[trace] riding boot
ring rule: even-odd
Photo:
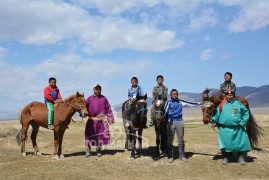
[[[179,145],[178,149],[179,147],[179,159],[182,161],[187,162],[188,161],[185,156],[185,144],[181,144],[183,145]]]
[[[240,152],[239,151],[238,156],[239,154],[238,161],[241,165],[245,165],[246,164],[245,159],[245,152]]]
[[[102,156],[101,151],[102,146],[100,145],[96,147],[96,153],[98,157],[101,157]]]
[[[87,148],[86,146],[86,152],[85,157],[89,157],[90,156],[90,152],[91,148],[89,145]]]
[[[223,152],[222,150],[222,164],[224,165],[228,164],[228,153],[227,152]]]
[[[167,156],[168,160],[169,158],[173,158],[173,146],[171,145],[167,145]]]
[[[167,154],[168,162],[171,163],[173,162],[173,145],[167,145]]]

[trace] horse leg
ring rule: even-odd
[[[22,140],[21,149],[21,154],[24,158],[26,156],[25,147],[25,143],[27,135],[27,133],[30,123],[30,121],[26,122],[28,123],[22,125],[22,131],[21,142]]]
[[[131,140],[132,144],[131,156],[130,159],[133,160],[135,159],[135,150],[136,146],[135,148],[136,144],[136,134],[135,130],[131,129],[131,134],[129,136]]]
[[[59,134],[58,130],[59,132],[58,128],[56,132],[56,129],[54,129],[54,148],[53,159],[55,160],[59,160],[60,159],[58,155],[58,151],[57,151],[59,143],[59,136],[58,132]]]
[[[161,142],[161,150],[165,157],[166,154],[167,144],[167,132],[166,123],[162,124],[161,124],[160,128]]]
[[[60,130],[59,133],[59,138],[58,143],[59,141],[58,150],[58,156],[60,156],[60,158],[64,158],[64,155],[62,153],[62,145],[63,137],[65,130],[64,128],[64,130]]]
[[[42,155],[39,151],[39,149],[37,145],[36,139],[38,132],[39,128],[39,124],[38,126],[33,120],[31,124],[33,130],[32,131],[31,136],[32,144],[34,149],[34,153],[37,155]]]
[[[155,125],[155,129],[156,139],[156,150],[154,159],[156,160],[160,159],[159,145],[160,145],[159,130],[159,126],[157,125]]]
[[[139,149],[139,155],[142,159],[144,156],[142,152],[142,138],[143,128],[140,128],[138,131],[138,135]]]
[[[125,150],[128,150],[129,148],[129,140],[130,142],[129,133],[129,128],[126,128],[125,126]]]

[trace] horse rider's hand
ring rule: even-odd
[[[58,100],[54,100],[54,104],[58,103],[60,101]]]

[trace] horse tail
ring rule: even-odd
[[[261,137],[262,135],[264,138],[264,133],[263,133],[264,131],[257,123],[255,119],[255,118],[251,112],[250,111],[250,116],[249,121],[247,125],[247,131],[251,144],[252,147],[257,147],[259,144],[259,140]]]
[[[22,132],[22,128],[21,128],[16,137],[16,138],[18,145],[21,145],[21,140]],[[22,110],[24,109],[20,109],[19,114],[18,120],[19,120],[21,124],[22,126]]]
[[[22,141],[21,142],[22,132],[22,128],[21,128],[16,137],[17,143],[19,145],[21,145]]]

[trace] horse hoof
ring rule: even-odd
[[[21,155],[24,157],[26,157],[26,152],[22,152]]]
[[[62,154],[61,153],[60,158],[64,158],[66,157]]]
[[[134,157],[130,157],[130,160],[134,160],[135,158]]]
[[[54,160],[60,160],[60,159],[58,155],[55,155],[53,159]]]
[[[154,160],[159,160],[160,158],[160,156],[156,156],[155,155]]]
[[[43,153],[39,152],[34,153],[38,156],[42,156],[42,154]]]
[[[141,158],[144,158],[144,155],[143,154],[139,154],[140,159]]]

